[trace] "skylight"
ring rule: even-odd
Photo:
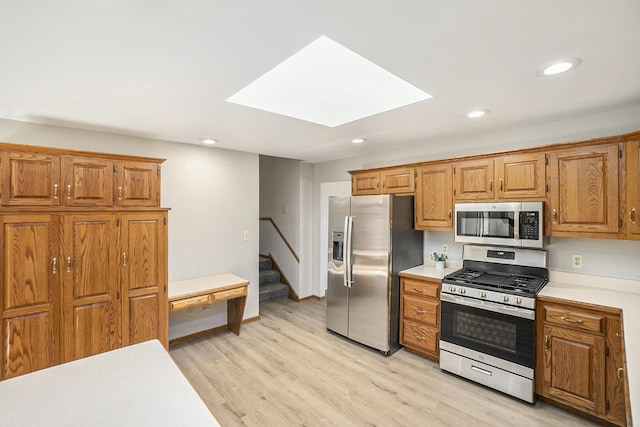
[[[334,127],[357,120],[431,98],[432,96],[410,84],[324,35],[317,39],[230,97],[226,101],[330,127]]]

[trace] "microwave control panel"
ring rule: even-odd
[[[522,211],[520,217],[521,221],[520,228],[520,238],[526,240],[539,240],[540,236],[540,226],[539,211]]]

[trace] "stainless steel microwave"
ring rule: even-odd
[[[549,238],[543,235],[544,215],[544,207],[543,202],[538,201],[534,202],[508,202],[486,203],[467,203],[455,205],[455,218],[454,225],[456,242],[489,244],[540,248],[549,243]]]

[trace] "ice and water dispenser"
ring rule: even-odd
[[[332,233],[333,249],[332,254],[332,259],[338,261],[343,261],[344,236],[344,232],[337,232],[333,231]]]

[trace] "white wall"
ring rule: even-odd
[[[164,158],[168,159],[162,166],[162,182],[161,205],[169,208],[169,282],[225,272],[231,272],[251,281],[245,318],[258,316],[258,196],[258,155],[200,146],[43,125],[0,119],[0,141],[12,143]],[[226,324],[226,304],[215,304],[191,313],[183,312],[170,316],[170,339]],[[243,231],[249,231],[249,241],[243,240]]]
[[[330,162],[316,164],[314,184],[315,204],[320,206],[320,191],[322,183],[350,180],[350,176],[346,171],[382,166],[448,158],[476,154],[584,140],[633,132],[640,129],[640,102],[615,110],[597,113],[586,116],[566,118],[551,122],[511,129],[483,135],[476,134],[465,137],[434,139],[419,145],[394,149],[383,152]],[[618,241],[595,239],[552,238],[550,247],[550,269],[596,275],[640,279],[640,265],[636,260],[640,250],[640,242]],[[435,250],[440,251],[442,242],[448,244],[451,259],[460,259],[461,245],[453,243],[453,233],[437,232],[426,232],[425,236],[424,255],[427,256]],[[314,243],[314,289],[321,289],[320,283],[323,272],[318,261],[324,248]],[[320,242],[321,211],[317,208],[314,212],[314,242]],[[583,254],[583,268],[577,271],[571,268],[570,259],[572,254]]]

